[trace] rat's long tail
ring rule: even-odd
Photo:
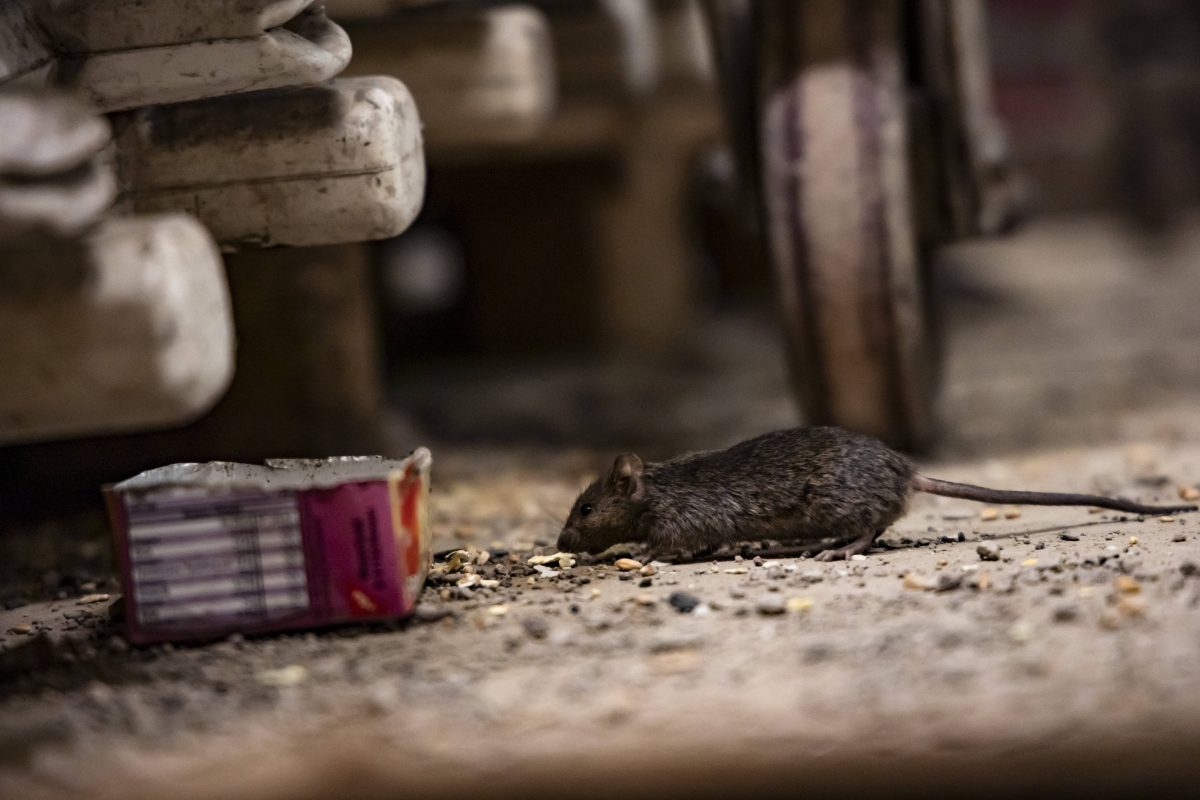
[[[1186,512],[1200,510],[1196,505],[1162,506],[1143,505],[1117,498],[1084,494],[1001,490],[947,481],[916,474],[912,477],[912,486],[917,490],[937,495],[990,503],[1000,503],[1018,505],[1082,506],[1097,507],[1137,514],[1156,515]]]

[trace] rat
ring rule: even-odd
[[[1196,505],[1154,506],[1098,495],[1001,490],[941,480],[919,474],[910,460],[874,438],[834,427],[812,427],[774,431],[720,450],[692,453],[661,462],[645,463],[634,453],[619,454],[608,473],[593,481],[576,499],[556,544],[561,551],[597,553],[622,542],[645,543],[653,555],[681,550],[693,551],[741,541],[769,539],[784,542],[815,542],[831,537],[848,544],[819,552],[817,560],[847,559],[864,551],[903,514],[914,491],[989,503],[1098,507],[1145,516],[1198,510]]]

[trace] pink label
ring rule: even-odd
[[[387,483],[374,482],[346,484],[332,489],[311,490],[301,494],[300,505],[306,552],[309,560],[309,581],[314,613],[324,620],[333,621],[364,617],[392,616],[406,612],[398,569],[397,538],[393,530],[393,517]]]

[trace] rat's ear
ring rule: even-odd
[[[644,494],[644,487],[642,479],[644,465],[641,459],[633,453],[625,453],[616,458],[609,476],[608,484],[619,493],[634,500],[640,500]]]

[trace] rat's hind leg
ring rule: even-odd
[[[815,556],[815,560],[825,562],[837,560],[847,560],[852,556],[865,552],[883,531],[879,530],[874,532],[869,531],[848,544],[841,547],[824,550]]]

